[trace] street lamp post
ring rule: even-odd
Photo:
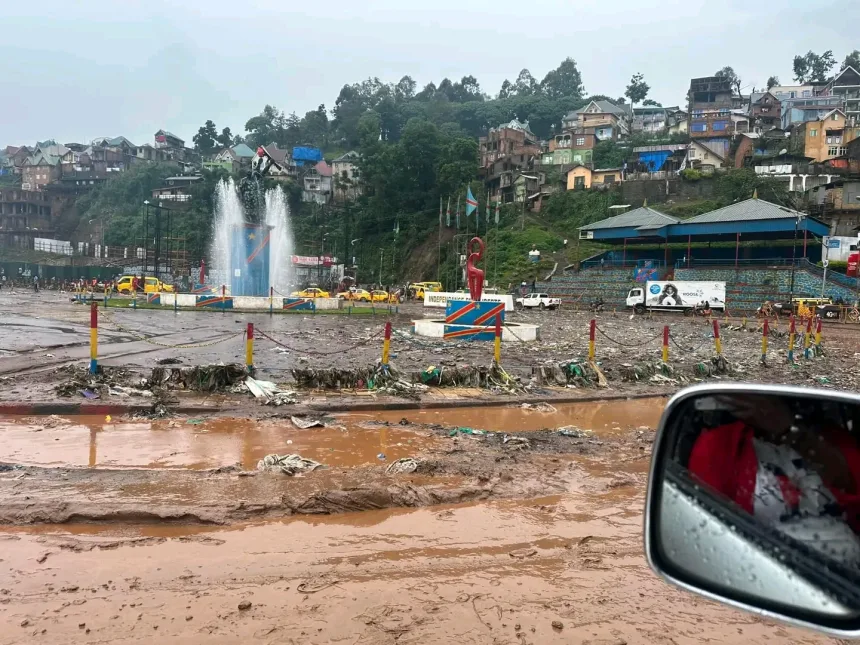
[[[795,216],[794,234],[792,250],[792,263],[790,281],[790,294],[789,301],[793,301],[793,295],[795,283],[796,257],[796,245],[799,225],[802,215]]]
[[[145,214],[143,243],[144,247],[143,269],[141,277],[145,281],[146,274],[148,269],[148,222],[149,200],[144,200],[143,204],[145,208],[144,210]]]

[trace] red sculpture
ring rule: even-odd
[[[478,237],[473,237],[469,243],[469,249],[471,250],[476,242],[479,248],[476,252],[472,251],[468,256],[466,266],[467,278],[470,294],[473,301],[481,301],[484,277],[484,271],[474,266],[474,262],[478,261],[482,258],[485,248],[483,240]]]

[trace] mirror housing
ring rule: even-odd
[[[734,384],[700,385],[680,391],[667,404],[655,437],[646,501],[644,535],[646,556],[651,568],[666,581],[725,604],[801,626],[844,637],[860,637],[860,395],[795,387]]]

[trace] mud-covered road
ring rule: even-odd
[[[288,417],[253,420],[218,417],[144,421],[85,418],[4,418],[0,424],[0,531],[0,642],[189,643],[541,643],[827,643],[828,639],[778,625],[698,599],[658,580],[643,561],[641,537],[644,490],[653,434],[664,400],[647,399],[531,408],[514,407],[341,414],[321,417],[326,426],[300,430]],[[253,465],[264,453],[295,451],[329,466],[295,477],[255,471]],[[417,471],[395,475],[385,471],[400,456],[416,457]]]

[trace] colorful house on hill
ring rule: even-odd
[[[570,113],[563,118],[563,126],[564,130],[584,130],[591,127],[598,140],[613,140],[629,135],[630,129],[631,114],[627,106],[619,106],[609,101],[601,100],[594,100],[584,107]]]
[[[577,166],[566,173],[566,180],[567,190],[581,190],[595,188],[608,188],[622,182],[623,180],[623,168],[599,169],[593,169],[583,166]]]

